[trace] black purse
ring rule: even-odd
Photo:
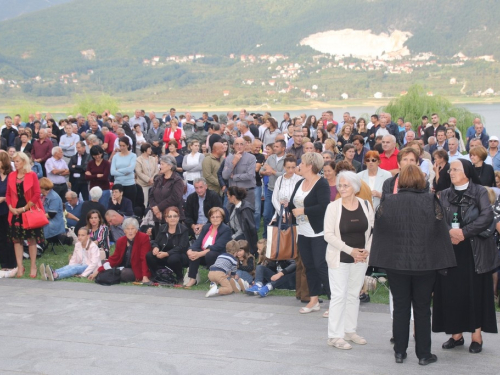
[[[153,281],[159,283],[164,284],[173,285],[177,283],[177,278],[174,272],[169,268],[165,266],[166,267],[158,270],[157,270],[153,278]]]
[[[117,268],[111,268],[113,269],[105,270],[99,273],[95,279],[96,283],[101,285],[108,286],[112,285],[119,284],[121,280],[121,270]]]

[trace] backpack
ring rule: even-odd
[[[119,284],[121,280],[121,270],[117,268],[111,268],[113,269],[105,270],[99,273],[95,279],[96,283],[101,285],[108,286],[112,285]]]

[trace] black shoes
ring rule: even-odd
[[[396,343],[395,342],[394,337],[391,337],[390,342],[392,344]]]
[[[437,356],[433,354],[431,354],[431,356],[427,358],[423,358],[419,359],[419,365],[425,366],[426,365],[433,363],[437,361]]]
[[[469,348],[469,352],[475,354],[480,353],[482,350],[482,343],[478,343],[473,341],[473,343],[472,341]]]
[[[442,344],[442,348],[445,349],[452,349],[456,347],[457,346],[463,346],[464,344],[464,340],[463,336],[458,340],[454,340],[452,336],[449,340]],[[471,345],[472,347],[472,344]]]
[[[398,363],[403,363],[404,359],[408,358],[407,357],[407,353],[399,353],[395,352],[395,362]]]
[[[366,303],[370,302],[370,296],[368,294],[362,293],[359,298],[361,303]]]

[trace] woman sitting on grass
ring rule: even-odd
[[[78,242],[76,243],[74,251],[68,265],[58,269],[54,270],[48,265],[41,264],[40,267],[41,279],[47,281],[54,281],[58,279],[68,278],[73,276],[80,277],[87,277],[90,275],[101,266],[100,253],[99,249],[95,243],[91,239],[89,235],[89,230],[85,227],[81,227],[78,232]]]

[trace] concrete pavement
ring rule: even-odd
[[[462,374],[499,373],[500,339],[498,335],[484,334],[483,354],[469,355],[470,336],[466,335],[466,346],[449,351],[441,350],[441,343],[448,339],[444,334],[433,334],[433,351],[438,357],[438,362],[425,367],[419,366],[414,353],[414,344],[412,339],[405,364],[395,364],[391,344],[391,322],[387,305],[364,304],[360,313],[358,333],[367,339],[368,345],[361,346],[353,345],[353,350],[343,351],[327,346],[327,319],[321,317],[326,308],[325,302],[320,313],[300,315],[297,310],[304,305],[290,297],[269,296],[263,299],[241,295],[205,298],[204,292],[164,288],[121,286],[104,287],[94,284],[6,279],[0,279],[0,374],[219,374],[329,374],[333,372],[355,374],[437,374],[449,373]]]

